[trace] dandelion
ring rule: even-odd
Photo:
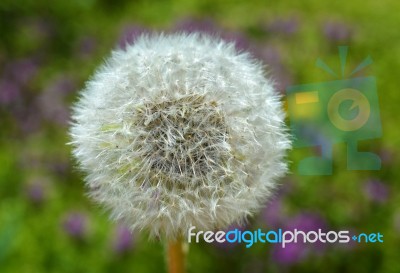
[[[204,34],[188,33],[166,35],[141,35],[123,50],[115,50],[82,91],[79,100],[73,108],[73,122],[70,132],[72,138],[73,152],[83,171],[87,173],[86,182],[91,197],[110,210],[112,219],[124,222],[132,230],[146,230],[152,236],[157,236],[172,241],[184,237],[191,226],[204,230],[223,229],[232,224],[240,224],[262,207],[281,176],[286,172],[285,152],[291,146],[284,123],[284,115],[279,97],[274,91],[272,82],[265,78],[262,65],[245,52],[238,52],[233,44]],[[171,251],[177,247],[171,245]]]

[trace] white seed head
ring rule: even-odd
[[[173,237],[185,234],[191,226],[206,230],[224,228],[233,223],[240,223],[262,206],[270,195],[278,179],[286,172],[285,151],[291,147],[284,123],[284,115],[278,95],[274,93],[272,83],[264,77],[262,65],[245,53],[236,51],[234,45],[213,37],[197,34],[182,34],[164,35],[140,36],[134,44],[123,50],[115,50],[81,92],[80,98],[73,108],[73,123],[70,130],[74,155],[82,168],[87,174],[86,181],[91,197],[110,210],[113,219],[125,221],[132,229],[147,229],[151,235]]]

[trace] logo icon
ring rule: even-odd
[[[352,75],[373,62],[368,56],[359,66],[352,71],[349,78],[345,78],[345,67],[348,47],[339,47],[339,53],[341,62],[342,78],[331,81],[291,86],[286,89],[291,131],[295,139],[294,146],[299,148],[312,147],[319,147],[320,154],[302,159],[299,164],[298,169],[299,174],[306,175],[330,175],[333,171],[333,161],[332,152],[334,143],[347,143],[347,170],[379,170],[381,166],[381,160],[375,153],[359,151],[358,142],[364,140],[380,138],[382,133],[379,110],[379,106],[375,78],[371,76],[350,78]],[[316,65],[335,77],[339,78],[337,74],[320,59],[318,59]]]

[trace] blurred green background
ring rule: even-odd
[[[400,272],[400,187],[397,182],[400,177],[399,163],[398,94],[398,70],[400,63],[399,2],[394,0],[369,1],[365,0],[343,1],[212,1],[206,0],[176,1],[149,1],[73,0],[64,1],[2,0],[0,6],[0,272],[165,272],[163,243],[156,240],[148,241],[145,234],[130,234],[126,227],[110,222],[106,213],[86,197],[82,174],[77,171],[70,155],[70,147],[66,146],[70,106],[77,98],[77,92],[113,48],[125,46],[141,33],[151,31],[200,31],[219,34],[225,39],[234,42],[239,50],[247,50],[267,64],[269,75],[275,79],[277,88],[282,94],[289,85],[329,81],[334,78],[315,66],[316,58],[322,58],[335,72],[340,69],[337,46],[349,45],[348,71],[354,68],[369,54],[375,62],[358,74],[376,76],[383,133],[383,138],[361,141],[362,149],[380,154],[383,167],[378,171],[348,171],[346,167],[346,147],[343,143],[334,145],[334,167],[332,176],[302,176],[297,173],[298,161],[308,155],[315,153],[318,149],[294,149],[289,155],[291,172],[283,181],[275,196],[260,213],[248,221],[247,229],[268,229],[287,228],[349,230],[353,232],[379,232],[384,234],[384,244],[292,244],[284,249],[274,245],[258,244],[249,249],[242,245],[190,244],[187,272]]]

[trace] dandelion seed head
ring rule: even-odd
[[[86,183],[91,197],[110,210],[113,219],[123,221],[132,229],[147,229],[152,236],[176,237],[185,234],[191,225],[204,230],[223,228],[235,223],[240,223],[259,209],[270,195],[278,180],[286,171],[285,152],[291,145],[283,121],[284,117],[279,96],[274,92],[272,82],[265,78],[262,65],[247,53],[237,51],[234,45],[214,37],[196,33],[188,34],[181,33],[168,35],[142,35],[124,49],[114,51],[86,85],[73,109],[73,122],[70,132],[72,139],[73,153],[83,171],[87,174]]]

